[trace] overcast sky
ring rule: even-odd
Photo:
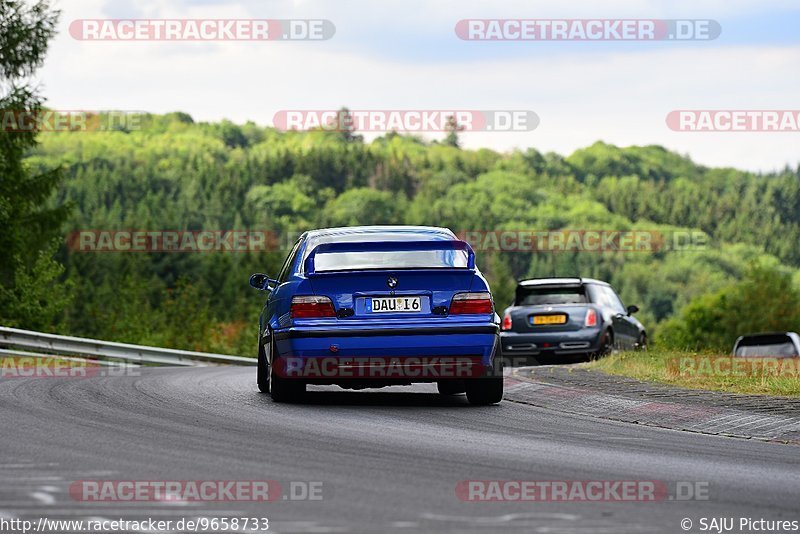
[[[665,123],[666,114],[675,109],[800,109],[800,2],[789,0],[585,0],[558,1],[506,0],[405,0],[399,1],[353,0],[61,0],[55,4],[62,10],[61,30],[38,77],[49,106],[55,109],[185,111],[198,120],[229,120],[270,125],[276,111],[291,109],[335,109],[344,105],[354,109],[511,109],[536,111],[542,123],[534,131],[510,133],[474,132],[461,136],[466,148],[488,147],[502,151],[528,147],[565,154],[599,140],[621,145],[659,144],[688,155],[701,164],[768,171],[800,163],[800,133],[693,133],[669,131]],[[722,35],[714,41],[666,42],[493,42],[460,40],[453,31],[457,20],[471,18],[599,18],[714,19],[722,25]],[[337,29],[331,40],[315,42],[136,42],[78,41],[67,32],[71,20],[96,18],[210,18],[329,19]]]

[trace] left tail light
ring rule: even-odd
[[[509,311],[504,314],[503,320],[501,326],[501,330],[505,331],[513,329],[512,328],[512,321]]]
[[[291,318],[308,318],[331,317],[335,317],[335,312],[333,304],[330,298],[323,296],[296,296],[292,298],[290,310]]]
[[[585,320],[585,325],[583,326],[590,327],[595,327],[597,324],[597,315],[595,309],[589,308],[586,315]]]
[[[451,302],[449,314],[489,314],[493,313],[493,307],[490,292],[470,292],[468,293],[459,293],[454,296]]]

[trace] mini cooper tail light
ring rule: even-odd
[[[471,292],[469,293],[460,293],[455,295],[451,302],[449,314],[489,314],[493,312],[493,307],[490,293],[486,292]]]
[[[512,328],[512,321],[509,311],[504,314],[503,320],[501,326],[501,330],[505,331],[513,329]]]
[[[336,316],[333,304],[330,298],[323,296],[296,296],[292,298],[290,310],[291,318],[307,318],[334,317]]]
[[[592,327],[597,326],[597,315],[595,310],[590,308],[587,312],[585,320],[585,327]]]

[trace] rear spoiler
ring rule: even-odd
[[[517,285],[520,286],[525,287],[527,286],[522,285],[526,282],[534,281],[543,281],[537,284],[532,284],[527,287],[552,286],[575,286],[584,285],[584,281],[582,277],[578,276],[576,277],[551,277],[545,278],[523,279],[517,280]],[[560,280],[564,280],[567,279],[573,279],[577,281],[573,283],[558,282]]]
[[[343,253],[352,252],[377,252],[381,251],[390,252],[413,251],[452,250],[467,251],[467,269],[475,270],[475,253],[467,242],[459,240],[441,240],[439,241],[389,241],[367,242],[345,242],[321,244],[313,249],[304,262],[304,270],[306,275],[315,275],[315,258],[317,254],[333,252]]]

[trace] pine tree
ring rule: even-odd
[[[447,117],[447,121],[445,126],[445,130],[447,134],[442,144],[456,148],[460,148],[458,133],[459,132],[464,130],[464,126],[459,125],[453,115]]]
[[[37,174],[22,161],[25,155],[36,143],[36,130],[21,131],[12,127],[2,127],[0,133],[0,252],[0,324],[34,327],[49,327],[66,302],[64,286],[54,283],[63,272],[63,267],[52,259],[55,248],[53,241],[67,215],[66,205],[50,209],[45,205],[61,179],[60,168]],[[41,0],[30,5],[20,0],[0,0],[0,111],[4,120],[16,117],[36,118],[42,110],[42,100],[27,80],[43,62],[49,41],[54,34],[59,12],[51,9],[47,0]]]

